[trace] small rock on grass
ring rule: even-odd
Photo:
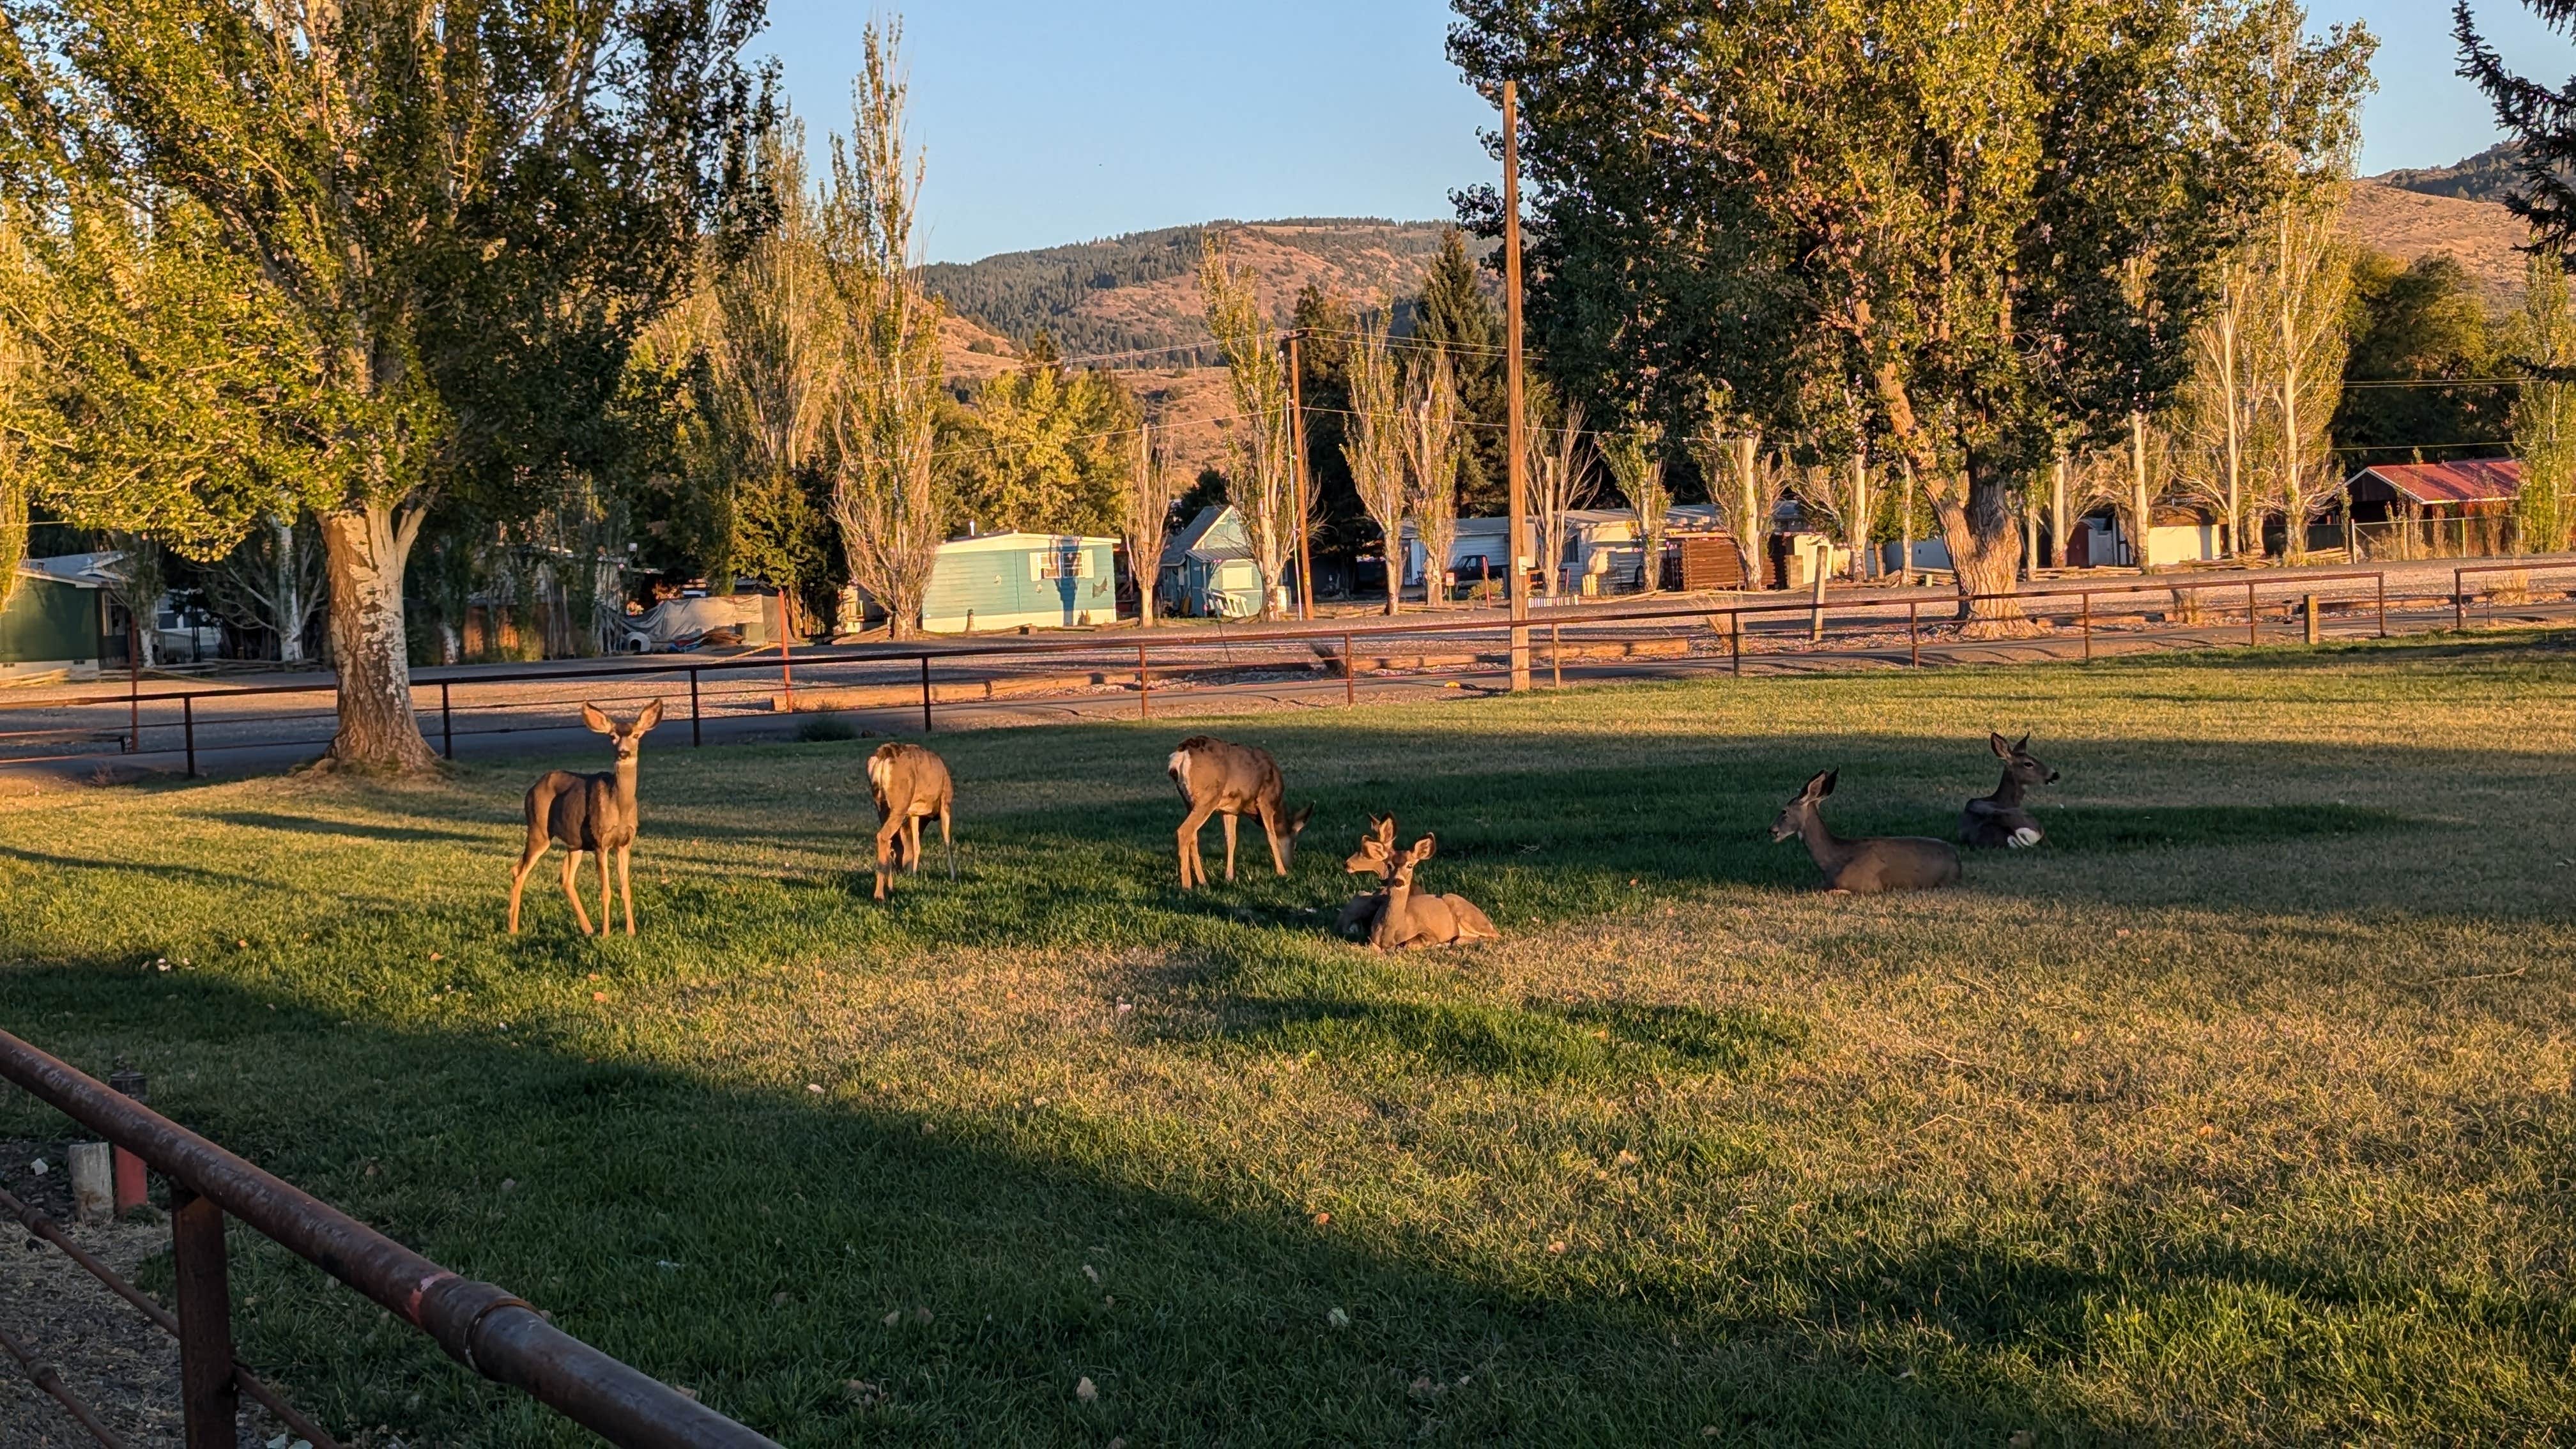
[[[1079,1378],[1074,1390],[1074,1396],[1080,1402],[1086,1404],[1096,1403],[1099,1397],[1099,1392],[1093,1380],[1087,1376]]]

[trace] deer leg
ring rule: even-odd
[[[597,868],[602,898],[599,923],[599,935],[605,937],[611,934],[613,928],[611,910],[613,893],[611,871],[611,850],[604,848],[592,852]]]
[[[586,909],[577,889],[575,880],[578,864],[584,852],[578,849],[568,849],[561,872],[561,886],[574,913],[581,933],[586,936],[592,933]]]
[[[950,806],[943,801],[939,813],[944,851],[952,884],[956,881],[957,875],[951,830]]]
[[[1221,817],[1226,846],[1225,879],[1231,884],[1236,878],[1235,868],[1237,851],[1237,839],[1240,816],[1232,812],[1227,812]]]
[[[618,887],[623,906],[626,935],[633,938],[635,931],[631,887],[630,861],[631,847],[621,847],[617,853]]]
[[[1273,857],[1276,873],[1284,878],[1289,874],[1287,859],[1275,812],[1266,805],[1260,810],[1260,818]]]
[[[514,935],[519,933],[522,894],[526,879],[548,848],[549,842],[541,837],[530,842],[512,876],[508,915],[508,933]]]
[[[875,836],[876,864],[875,899],[881,901],[887,899],[890,881],[893,874],[892,858],[898,848],[896,844],[901,832],[901,816],[890,816],[880,824]]]
[[[908,846],[905,869],[909,873],[918,873],[922,852],[922,816],[914,815],[907,818],[906,830]]]
[[[1214,813],[1212,808],[1194,806],[1177,831],[1181,886],[1186,890],[1205,883],[1204,865],[1198,849],[1198,833],[1210,814]]]

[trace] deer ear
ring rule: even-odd
[[[1810,779],[1802,789],[1802,798],[1817,799],[1830,794],[1833,790],[1838,771],[1826,771],[1818,774]]]
[[[582,707],[582,718],[586,726],[593,731],[603,734],[614,734],[615,728],[605,713],[594,704],[584,703]]]
[[[653,729],[663,720],[663,700],[657,697],[645,707],[638,717],[634,727],[634,733],[640,735]]]
[[[2013,748],[1999,732],[1990,732],[1990,747],[1995,756],[2009,758]]]
[[[1412,852],[1417,860],[1431,858],[1436,852],[1436,835],[1427,832],[1412,848]]]
[[[1314,808],[1312,803],[1299,808],[1290,818],[1289,825],[1292,834],[1300,831],[1304,828],[1311,816]]]
[[[2030,734],[2026,732],[2013,746],[2013,751],[2017,754],[2026,753],[2030,738]]]

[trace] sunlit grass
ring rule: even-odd
[[[788,1443],[1697,1441],[2058,1443],[2111,1439],[2548,1442],[2576,1426],[2569,898],[2576,658],[2544,643],[2422,644],[2057,668],[1700,683],[1236,719],[1219,731],[1272,747],[1316,820],[1289,881],[1247,832],[1241,881],[1192,897],[1174,890],[1175,799],[1160,764],[1187,721],[939,737],[959,780],[960,882],[930,864],[882,908],[868,899],[865,740],[692,751],[667,730],[646,744],[636,939],[582,940],[541,869],[520,939],[499,932],[527,764],[413,786],[292,779],[0,802],[0,1022],[96,1072],[132,1058],[162,1109]],[[461,1444],[575,1442],[272,1250],[243,1250],[245,1352],[327,1419]],[[2026,731],[2066,783],[2039,797],[2046,847],[1971,858],[1964,890],[1918,898],[1824,898],[1803,853],[1763,829],[1809,773],[1843,771],[1828,814],[1844,828],[1948,835],[1961,800],[1995,784],[1986,730]],[[1507,933],[1492,947],[1380,957],[1330,938],[1343,855],[1371,810],[1441,837],[1425,883],[1479,901]],[[0,1136],[62,1131],[21,1099],[0,1110]]]

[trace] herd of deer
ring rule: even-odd
[[[554,844],[566,847],[560,881],[584,935],[593,929],[575,881],[585,853],[597,862],[601,890],[598,935],[610,934],[612,897],[623,895],[625,934],[636,934],[628,863],[638,824],[637,769],[642,737],[661,721],[663,704],[657,699],[622,724],[591,703],[581,707],[585,725],[612,740],[614,768],[596,775],[550,770],[525,795],[526,841],[511,882],[508,923],[516,935],[525,880]],[[1189,809],[1176,834],[1180,881],[1184,890],[1207,884],[1199,833],[1211,815],[1223,818],[1226,881],[1234,880],[1239,822],[1247,815],[1259,821],[1279,876],[1288,876],[1296,842],[1312,815],[1312,805],[1287,810],[1283,775],[1268,751],[1201,735],[1180,741],[1165,768]],[[1337,915],[1337,931],[1381,950],[1464,944],[1500,937],[1483,911],[1463,897],[1416,890],[1416,870],[1436,852],[1431,833],[1399,851],[1395,820],[1376,817],[1344,867],[1347,874],[1380,876],[1381,888],[1353,897]],[[1773,841],[1802,838],[1831,892],[1863,894],[1938,888],[1957,883],[1962,870],[1957,845],[1928,837],[1840,838],[1822,820],[1821,802],[1834,791],[1838,772],[1829,770],[1812,777],[1772,824]],[[922,745],[890,742],[870,754],[866,773],[880,822],[875,833],[875,899],[885,900],[896,873],[919,871],[924,821],[938,818],[951,881],[957,878],[951,822],[955,783],[943,759]],[[2028,734],[2014,742],[1992,733],[1988,745],[2005,764],[1998,790],[1967,802],[1960,819],[1959,843],[1978,848],[2025,848],[2040,843],[2043,830],[2023,802],[2028,787],[2056,782],[2059,774],[2030,754]]]

